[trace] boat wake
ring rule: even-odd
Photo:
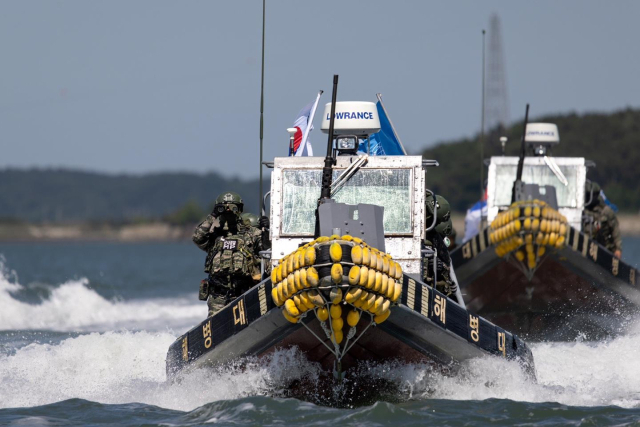
[[[16,274],[8,270],[0,258],[0,331],[17,330],[76,331],[84,332],[93,331],[108,331],[122,329],[157,331],[173,329],[182,331],[199,321],[206,313],[206,306],[199,302],[195,295],[172,298],[162,298],[139,300],[108,300],[92,289],[88,279],[84,278],[68,281],[56,286],[52,286],[46,296],[36,297],[37,303],[20,299],[20,294],[36,293],[27,287],[19,283]]]
[[[35,304],[22,301],[17,295],[29,290],[1,265],[0,276],[0,366],[0,408],[33,407],[75,398],[107,404],[123,404],[138,402],[170,409],[189,411],[210,403],[256,396],[285,397],[294,396],[314,402],[322,402],[327,393],[325,380],[319,367],[309,362],[295,348],[279,350],[261,359],[248,359],[220,368],[186,373],[177,381],[167,383],[165,369],[166,350],[178,335],[201,319],[205,308],[192,297],[146,300],[107,300],[92,289],[87,279],[68,281],[52,288],[48,295]],[[606,341],[532,344],[531,348],[535,358],[538,382],[531,382],[517,365],[494,357],[475,359],[448,373],[429,365],[389,362],[361,366],[356,373],[350,373],[357,390],[370,394],[374,400],[398,401],[431,399],[464,400],[508,399],[525,402],[554,402],[574,406],[599,406],[616,405],[628,408],[640,407],[640,326],[635,326],[627,334]],[[343,407],[362,400],[338,390],[331,396]],[[37,342],[25,337],[37,329],[42,336]]]
[[[260,360],[247,360],[216,369],[192,371],[173,383],[166,381],[165,368],[166,347],[176,338],[172,333],[128,332],[107,332],[82,335],[66,339],[57,344],[30,344],[9,354],[0,355],[0,406],[5,407],[37,406],[72,398],[78,398],[109,404],[139,402],[171,409],[189,411],[211,402],[255,396],[285,397],[291,395],[291,385],[307,388],[303,400],[320,401],[317,396],[326,392],[317,366],[309,362],[295,349],[280,350]],[[640,333],[600,343],[551,343],[534,345],[533,350],[537,363],[538,383],[531,382],[517,366],[504,360],[488,357],[474,360],[463,365],[455,375],[448,375],[426,365],[387,363],[362,367],[357,376],[364,386],[375,386],[379,380],[393,385],[394,397],[382,396],[378,399],[397,401],[432,399],[465,400],[507,399],[528,402],[554,402],[575,406],[597,406],[616,405],[629,408],[640,407],[640,368],[636,362],[640,345]],[[340,406],[350,406],[351,397],[347,396]]]

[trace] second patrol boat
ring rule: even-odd
[[[582,157],[551,157],[551,149],[560,143],[557,125],[548,123],[525,123],[526,132],[522,140],[521,157],[495,156],[490,159],[489,167],[486,206],[481,208],[486,226],[453,251],[451,256],[468,308],[531,339],[540,340],[573,340],[579,336],[596,339],[623,331],[626,322],[640,308],[640,291],[637,287],[637,270],[621,260],[583,230],[583,214],[590,199],[599,198],[599,194],[585,194],[587,168],[596,165]],[[513,191],[514,180],[520,185]]]

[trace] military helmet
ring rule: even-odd
[[[435,203],[437,203],[437,220],[436,225],[447,221],[450,219],[450,205],[448,201],[443,197],[439,195],[435,195]],[[428,194],[426,198],[427,218],[427,227],[430,226],[433,220],[434,202],[434,198],[432,194]]]
[[[259,217],[255,214],[247,212],[248,213],[245,213],[241,214],[241,219],[245,222],[249,222],[251,226],[256,227],[258,227]]]
[[[601,189],[598,183],[588,180],[585,183],[585,205],[589,207],[593,207],[594,205],[598,203]]]
[[[230,204],[235,204],[238,208],[239,212],[243,212],[243,201],[241,197],[238,193],[232,192],[226,192],[221,194],[217,197],[215,202],[216,206]]]
[[[435,231],[439,234],[444,237],[447,237],[452,235],[453,228],[451,219],[450,218],[447,220],[437,224],[435,228]]]
[[[587,180],[585,184],[585,192],[589,194],[592,190],[594,194],[599,194],[601,190],[601,188],[598,183],[591,181]]]

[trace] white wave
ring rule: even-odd
[[[180,382],[171,383],[165,382],[165,357],[169,346],[175,339],[174,335],[167,333],[129,332],[109,332],[90,334],[64,340],[59,345],[31,344],[18,350],[12,356],[0,356],[0,407],[28,407],[42,405],[72,398],[80,398],[108,404],[139,402],[174,409],[188,411],[210,402],[262,394],[282,386],[290,379],[317,375],[315,366],[307,363],[295,350],[281,350],[260,363],[256,361],[213,370],[193,372],[183,377]]]
[[[165,383],[165,360],[167,349],[176,337],[172,333],[128,332],[89,333],[55,344],[30,344],[9,355],[0,355],[0,407],[24,407],[42,405],[70,398],[80,398],[103,403],[120,403],[139,402],[174,409],[188,411],[210,402],[276,393],[292,379],[315,379],[319,373],[317,366],[307,362],[302,355],[294,350],[280,350],[265,359],[207,371],[192,372],[176,383]],[[536,362],[538,382],[531,382],[514,363],[495,357],[479,358],[466,363],[455,376],[446,376],[424,365],[414,364],[405,365],[383,364],[368,370],[369,375],[388,379],[397,383],[402,391],[400,398],[416,399],[435,398],[459,400],[481,400],[493,398],[532,402],[554,402],[574,406],[595,406],[616,405],[629,408],[640,406],[640,366],[637,362],[640,351],[640,334],[598,343],[550,343],[533,345],[533,351]]]
[[[204,372],[193,372],[174,384],[165,383],[165,360],[167,349],[176,336],[163,330],[173,326],[179,332],[193,325],[205,315],[206,305],[188,298],[178,299],[131,301],[109,301],[90,289],[86,278],[67,282],[53,289],[49,298],[34,306],[20,301],[12,296],[23,288],[15,277],[4,269],[0,258],[0,330],[39,329],[61,331],[104,331],[129,327],[146,331],[92,333],[64,340],[57,344],[31,344],[0,356],[0,407],[27,407],[47,404],[71,398],[80,398],[103,403],[121,403],[138,402],[186,411],[214,401],[272,393],[292,379],[318,376],[317,368],[293,350],[279,351],[262,361]],[[369,373],[396,382],[407,399],[436,398],[462,400],[508,399],[531,402],[549,401],[574,406],[603,406],[640,407],[640,321],[626,335],[600,342],[544,343],[531,345],[534,356],[538,381],[531,382],[516,364],[494,357],[479,358],[464,364],[458,375],[446,376],[424,365],[412,364],[405,365],[381,364]]]
[[[182,330],[195,324],[206,316],[207,311],[206,304],[199,302],[195,296],[191,297],[140,300],[114,301],[107,300],[89,287],[89,282],[86,278],[68,281],[52,289],[50,296],[38,304],[31,304],[15,299],[14,294],[23,289],[13,274],[8,273],[0,258],[0,330],[35,330],[70,331],[106,331],[115,329],[158,330],[173,328]]]
[[[537,372],[537,381],[531,381],[515,363],[491,356],[475,359],[465,363],[456,375],[450,376],[421,365],[403,365],[394,370],[383,367],[381,376],[396,381],[411,398],[435,398],[459,400],[483,400],[493,398],[532,402],[554,402],[574,406],[598,406],[615,405],[628,408],[640,406],[640,364],[636,363],[640,355],[640,335],[635,334],[620,337],[603,342],[544,343],[531,345]]]

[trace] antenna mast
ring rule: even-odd
[[[265,18],[266,0],[263,0],[262,29],[262,55],[261,78],[261,89],[260,112],[260,148],[259,171],[259,200],[258,207],[262,206],[263,188],[263,130],[264,128],[263,123],[264,101],[264,65],[265,43]]]
[[[485,115],[485,34],[486,32],[483,28],[482,33],[482,91],[481,122],[480,145],[480,179],[481,201],[484,197],[484,137]]]

